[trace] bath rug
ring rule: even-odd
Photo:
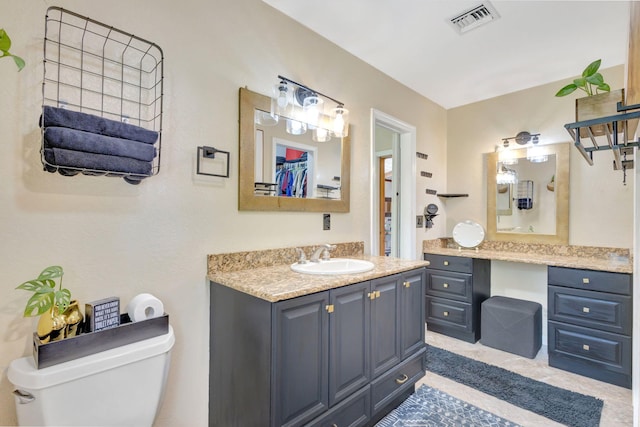
[[[454,397],[437,389],[422,385],[408,398],[399,406],[392,411],[375,426],[378,427],[450,427],[458,426],[489,427],[518,427],[519,425],[498,416]]]
[[[427,346],[426,361],[427,370],[503,400],[524,409],[571,427],[598,427],[603,405],[602,400],[547,384],[518,374],[499,367],[487,364],[432,346]]]

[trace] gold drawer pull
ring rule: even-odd
[[[409,288],[411,286],[411,282],[410,281],[406,281],[402,284],[407,288]]]
[[[381,295],[380,291],[375,291],[374,294],[375,292],[375,297],[378,298],[382,297],[381,296]]]
[[[448,261],[444,261],[443,264],[443,265],[448,266],[449,264],[449,262]]]
[[[449,286],[449,284],[448,283],[444,283],[443,286],[443,288],[448,288]]]
[[[408,379],[409,378],[406,374],[402,374],[402,376],[401,377],[396,379],[395,382],[400,385],[405,383]]]
[[[334,305],[326,305],[326,307],[325,308],[328,313],[333,313],[334,311]]]
[[[585,344],[583,344],[583,350],[587,351],[591,350],[590,349],[589,345]]]
[[[371,292],[367,294],[367,297],[371,299],[369,300],[374,300],[376,298],[375,293],[376,292]]]
[[[585,313],[589,313],[590,312],[590,308],[588,307],[583,307],[582,311]]]
[[[449,316],[449,312],[448,311],[444,311],[443,314],[446,318],[447,317]]]
[[[583,278],[582,281],[583,284],[588,284],[590,283],[590,279],[588,278]]]

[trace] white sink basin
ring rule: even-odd
[[[329,275],[352,274],[367,272],[374,268],[374,264],[369,261],[357,259],[339,258],[333,258],[329,260],[317,262],[310,262],[303,264],[295,263],[290,266],[292,270],[299,273],[321,275]]]

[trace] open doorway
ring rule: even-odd
[[[382,112],[372,109],[371,127],[372,143],[372,163],[371,210],[372,216],[371,239],[372,255],[387,255],[407,259],[418,259],[415,244],[415,230],[412,225],[416,210],[415,206],[416,166],[415,156],[416,148],[416,132],[414,127]],[[385,170],[385,158],[389,158],[391,163],[390,183],[387,184]],[[386,212],[387,207],[390,211],[390,219],[387,221]],[[387,235],[389,239],[388,252],[386,242]],[[386,187],[391,187],[388,195]]]

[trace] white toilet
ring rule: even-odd
[[[32,356],[25,357],[12,361],[8,370],[8,378],[16,389],[14,393],[19,426],[151,426],[161,405],[170,364],[170,351],[176,339],[170,326],[167,334],[126,345],[42,369],[37,369]]]

